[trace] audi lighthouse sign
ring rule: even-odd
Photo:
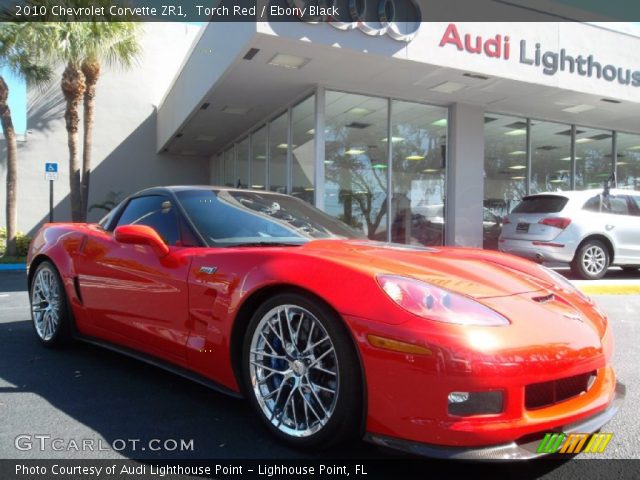
[[[315,23],[324,22],[342,31],[357,30],[371,36],[382,36],[386,35],[395,40],[405,42],[409,42],[415,38],[421,25],[421,10],[416,0],[287,0],[292,11],[303,21],[309,23]]]

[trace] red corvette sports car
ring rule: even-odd
[[[601,428],[616,412],[625,394],[610,364],[613,340],[606,316],[559,274],[528,261],[502,253],[462,248],[431,248],[374,242],[299,199],[269,192],[190,186],[150,188],[127,198],[98,224],[47,224],[40,230],[30,246],[28,278],[33,325],[38,338],[46,346],[59,346],[79,338],[153,363],[230,394],[247,397],[268,429],[285,442],[300,447],[322,447],[358,436],[376,444],[429,456],[476,459],[523,459],[538,456],[537,447],[545,432],[592,432]]]

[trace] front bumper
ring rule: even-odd
[[[537,451],[544,434],[551,432],[542,431],[540,438],[531,439],[529,434],[523,442],[515,441],[508,443],[483,447],[457,447],[433,445],[390,437],[373,433],[365,434],[364,440],[379,446],[402,451],[415,455],[435,458],[482,461],[507,460],[527,460],[547,455]],[[598,431],[613,418],[623,403],[627,391],[623,384],[617,382],[614,397],[607,408],[589,417],[553,430],[567,434],[574,433],[592,433]]]

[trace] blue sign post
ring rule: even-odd
[[[54,182],[58,177],[58,163],[45,163],[45,179],[49,181],[49,218],[49,223],[53,223],[53,186]]]

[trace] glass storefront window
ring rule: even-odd
[[[251,165],[250,163],[252,189],[261,190],[265,189],[266,183],[267,148],[267,139],[266,126],[263,127],[256,131],[251,136]]]
[[[269,172],[269,186],[270,190],[280,193],[286,193],[287,187],[287,164],[288,142],[288,116],[287,111],[269,123],[269,147],[270,151]]]
[[[640,191],[640,135],[636,135],[621,133],[617,133],[617,184],[619,188],[625,188]]]
[[[531,176],[530,193],[535,193],[562,190],[569,190],[571,186],[571,126],[549,122],[533,120],[531,124]]]
[[[581,190],[602,187],[604,183],[613,171],[612,146],[612,131],[597,130],[578,126],[576,130],[575,150],[576,152],[576,176],[575,180],[576,190]]]
[[[391,241],[399,243],[433,245],[442,245],[444,238],[444,218],[445,172],[447,129],[447,108],[424,105],[402,101],[392,101],[392,167],[393,199],[391,207]],[[386,137],[384,143],[386,149]]]
[[[315,124],[315,96],[312,96],[292,108],[292,195],[300,198],[310,203],[314,203],[314,144],[315,132],[314,128]]]
[[[234,181],[235,174],[234,147],[230,147],[224,154],[224,185],[229,187],[233,187],[235,182]]]
[[[236,181],[235,186],[241,188],[248,188],[249,172],[249,139],[245,138],[236,145]]]
[[[386,99],[337,92],[327,91],[325,103],[325,210],[349,225],[364,232],[369,238],[385,241],[387,237],[387,184],[388,166],[386,145],[388,112]]]
[[[527,167],[526,163],[527,153],[526,119],[494,114],[488,114],[485,118],[485,137],[483,227],[483,248],[497,249],[497,242],[501,227],[501,218],[512,210],[526,193]]]

